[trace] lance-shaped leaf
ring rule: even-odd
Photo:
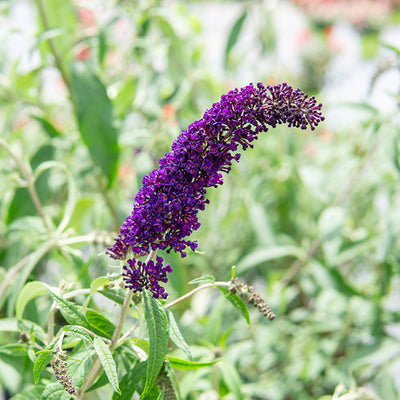
[[[241,390],[242,383],[239,374],[233,364],[232,364],[224,360],[217,365],[221,374],[222,378],[230,392],[235,400],[244,400],[243,394]]]
[[[237,295],[230,292],[227,288],[219,286],[217,286],[219,290],[223,293],[225,298],[242,314],[246,321],[249,326],[250,324],[250,318],[248,310],[245,304],[241,298]]]
[[[120,382],[120,387],[121,393],[114,392],[112,400],[131,400],[134,393],[137,388],[137,386],[146,373],[147,366],[147,362],[138,363],[123,376]]]
[[[247,10],[245,9],[244,11],[239,17],[234,24],[229,34],[225,50],[225,67],[227,64],[229,55],[233,47],[234,47],[238,40],[243,26],[243,24],[247,16]]]
[[[194,370],[202,368],[211,366],[215,364],[221,360],[219,359],[214,360],[207,362],[200,362],[185,360],[180,358],[169,356],[168,355],[168,360],[172,368],[180,370]]]
[[[120,393],[117,371],[115,362],[109,349],[102,339],[96,337],[93,342],[95,350],[101,362],[108,379],[113,388],[115,392]]]
[[[20,292],[17,300],[15,309],[16,311],[16,319],[22,319],[24,310],[28,302],[34,298],[40,295],[46,294],[47,292],[46,287],[48,286],[44,283],[39,281],[33,281],[27,283]]]
[[[172,312],[168,310],[168,316],[170,328],[169,331],[170,338],[175,345],[184,352],[189,359],[192,360],[192,355],[188,345],[185,340],[179,329]]]
[[[116,175],[119,150],[117,136],[117,132],[113,124],[113,113],[112,104],[107,94],[106,89],[100,79],[86,66],[78,63],[73,66],[71,73],[72,92],[80,133],[94,163],[99,166],[103,174],[107,179],[109,186],[111,185]]]
[[[60,297],[54,293],[50,289],[46,289],[54,301],[59,307],[61,313],[67,322],[72,325],[78,325],[83,326],[89,329],[90,328],[90,324],[86,317],[85,317],[73,303],[65,299]]]
[[[163,364],[167,349],[169,334],[168,320],[164,310],[161,306],[158,300],[154,299],[149,291],[143,290],[142,294],[144,313],[147,325],[149,340],[149,353],[147,361],[147,373],[145,386],[140,398],[140,399],[144,399],[153,386]]]
[[[88,320],[91,326],[91,330],[98,335],[111,339],[112,336],[115,329],[115,325],[108,319],[103,315],[89,308],[86,313],[87,320]]]
[[[40,375],[43,370],[50,362],[53,357],[53,351],[56,346],[57,342],[59,341],[59,337],[55,337],[49,345],[47,345],[45,349],[39,352],[40,353],[34,364],[33,369],[33,373],[35,384],[37,384],[39,380],[40,376]]]
[[[93,336],[92,336],[83,328],[79,326],[69,325],[67,325],[63,327],[63,328],[67,335],[82,339],[90,343],[94,342],[93,341]]]

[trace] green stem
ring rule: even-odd
[[[26,167],[23,162],[17,154],[15,153],[4,139],[0,138],[0,146],[4,148],[14,160],[24,180],[29,193],[33,203],[38,213],[42,220],[46,230],[50,238],[53,238],[53,231],[49,224],[44,212],[42,205],[34,184],[35,180],[31,169],[29,163]]]
[[[94,383],[102,369],[102,366],[97,354],[94,357],[92,366],[81,387],[76,393],[75,396],[75,400],[82,400],[89,394],[84,392]]]
[[[125,320],[128,313],[129,307],[131,303],[134,294],[133,290],[129,290],[127,296],[126,296],[123,304],[122,307],[117,325],[112,338],[111,340],[110,349],[111,351],[115,349],[117,347],[117,343],[122,331]],[[145,262],[147,264],[150,260],[154,259],[156,255],[156,251],[151,251],[148,256]]]
[[[131,303],[134,294],[133,290],[129,290],[126,297],[125,297],[119,317],[117,325],[110,343],[110,350],[113,351],[116,347],[117,342],[121,334],[123,327],[125,321],[128,313],[129,307]]]
[[[4,280],[0,286],[0,309],[2,306],[3,300],[3,298],[5,302],[5,298],[4,295],[9,284],[13,281],[15,277],[22,268],[26,265],[29,260],[31,256],[31,254],[29,254],[22,259],[14,266],[10,269],[8,271],[6,275]]]
[[[106,186],[104,182],[104,179],[100,179],[100,191],[105,201],[105,202],[109,209],[113,220],[114,228],[117,232],[119,230],[120,226],[120,220],[117,209],[115,206],[113,199],[109,194],[107,190]]]
[[[183,301],[187,299],[196,293],[202,290],[212,287],[229,287],[231,283],[227,282],[212,282],[214,283],[210,283],[204,284],[196,288],[182,296],[175,300],[163,306],[165,310],[166,309],[170,308]]]
[[[91,233],[87,235],[76,236],[64,239],[59,239],[58,244],[60,247],[73,244],[82,243],[93,243],[96,239],[95,233]]]
[[[72,94],[72,87],[69,75],[63,63],[62,58],[58,51],[53,39],[49,38],[48,41],[51,52],[53,55],[57,69],[59,70],[62,77],[68,89],[70,94]],[[36,0],[36,3],[39,14],[43,24],[44,30],[49,30],[51,27],[47,17],[45,8],[41,0]]]

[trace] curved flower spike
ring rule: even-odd
[[[123,273],[126,286],[136,291],[146,288],[151,290],[155,298],[168,296],[158,282],[167,282],[166,272],[171,272],[169,265],[162,269],[162,260],[157,262],[157,272],[148,272],[148,268],[154,268],[151,264],[136,263],[135,259],[158,249],[179,252],[184,258],[186,248],[196,249],[198,243],[186,239],[192,232],[200,227],[197,214],[209,201],[205,198],[207,187],[216,187],[224,182],[221,172],[230,173],[232,162],[240,159],[239,149],[245,150],[253,147],[253,142],[261,132],[266,132],[269,126],[274,128],[278,124],[287,123],[289,127],[311,128],[312,131],[324,118],[320,111],[323,104],[317,104],[315,97],[309,97],[299,89],[294,90],[291,86],[285,83],[268,87],[259,82],[256,87],[252,84],[240,89],[236,89],[221,97],[221,101],[213,104],[200,120],[193,123],[179,135],[172,145],[172,150],[160,159],[159,168],[144,177],[142,186],[135,198],[133,210],[121,227],[119,236],[107,251],[111,257],[123,260],[132,252],[134,257],[128,260]]]

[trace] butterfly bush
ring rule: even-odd
[[[317,104],[315,97],[309,97],[299,89],[294,90],[291,86],[285,83],[270,87],[259,83],[255,86],[251,84],[241,89],[236,89],[225,95],[204,114],[203,118],[193,123],[179,135],[172,145],[172,150],[160,159],[159,167],[143,178],[143,184],[135,198],[132,212],[121,226],[120,233],[113,246],[108,249],[108,254],[115,259],[127,260],[123,268],[123,276],[126,287],[135,291],[150,290],[155,298],[166,298],[168,295],[160,284],[168,282],[167,273],[173,272],[169,264],[163,265],[163,258],[157,255],[156,262],[150,260],[146,263],[136,259],[159,249],[168,253],[172,250],[185,256],[187,247],[194,251],[197,246],[197,242],[186,239],[200,227],[197,214],[210,202],[205,198],[208,187],[216,187],[224,182],[222,173],[229,173],[234,161],[238,162],[241,156],[238,151],[253,147],[253,141],[257,139],[259,134],[284,122],[290,127],[298,127],[302,129],[309,127],[313,130],[324,118],[320,111],[323,104]]]

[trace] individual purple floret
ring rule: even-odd
[[[308,126],[313,130],[324,119],[320,111],[323,104],[317,104],[314,96],[309,97],[299,89],[295,90],[286,83],[265,87],[261,82],[255,86],[251,84],[241,89],[236,89],[221,97],[221,101],[213,104],[200,120],[193,123],[179,135],[172,145],[172,151],[163,156],[158,163],[160,168],[143,177],[143,185],[136,196],[133,206],[133,210],[121,227],[119,236],[108,252],[111,257],[123,260],[133,253],[123,270],[126,286],[136,291],[141,291],[144,287],[150,289],[155,298],[168,296],[157,282],[167,282],[166,272],[172,272],[168,264],[163,270],[161,257],[157,257],[155,273],[150,260],[147,266],[135,259],[157,249],[178,252],[184,257],[186,247],[196,250],[197,242],[184,239],[200,227],[197,214],[210,201],[205,198],[207,188],[220,186],[224,181],[221,172],[230,173],[232,161],[239,161],[240,155],[237,150],[251,148],[259,133],[268,131],[268,126],[275,128],[277,124],[287,123],[289,127],[299,127],[305,130]],[[152,273],[146,270],[150,266]]]
[[[172,272],[169,263],[163,268],[163,257],[157,256],[155,264],[153,260],[150,260],[146,263],[141,261],[137,261],[133,258],[127,260],[128,266],[124,266],[123,276],[125,281],[126,286],[135,291],[142,291],[143,288],[151,290],[153,297],[158,298],[160,297],[164,299],[168,296],[164,288],[159,285],[160,282],[166,283],[168,279],[166,273]]]

